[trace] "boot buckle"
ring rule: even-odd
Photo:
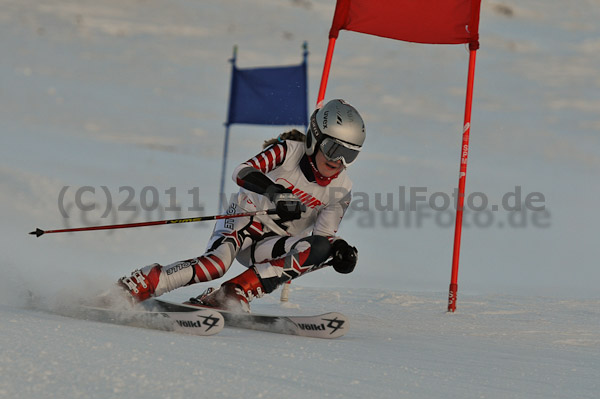
[[[136,282],[140,284],[141,284],[142,288],[146,289],[148,287],[145,280],[145,277],[140,270],[136,270],[132,273],[132,277],[135,278]]]

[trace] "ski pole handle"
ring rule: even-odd
[[[277,214],[275,209],[271,209],[269,210],[264,210],[227,215],[199,216],[201,217],[174,219],[156,221],[133,223],[97,226],[50,230],[42,230],[38,228],[34,231],[30,232],[29,234],[39,237],[44,234],[55,233],[101,230],[119,229],[171,224],[177,224],[207,221],[245,217],[269,215]]]

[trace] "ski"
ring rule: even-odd
[[[287,316],[267,315],[247,313],[234,313],[223,310],[210,308],[195,304],[177,303],[158,299],[148,301],[147,305],[152,307],[155,311],[174,312],[181,313],[198,311],[198,309],[208,309],[213,310],[223,315],[225,327],[230,327],[255,330],[281,334],[296,335],[305,337],[322,338],[328,339],[341,337],[347,332],[349,323],[347,317],[337,312],[331,312],[319,315],[309,316]]]
[[[83,306],[82,311],[85,319],[122,325],[182,333],[205,336],[216,334],[222,330],[224,326],[224,318],[220,313],[211,309],[197,309],[194,311],[173,311],[120,310],[99,307]]]

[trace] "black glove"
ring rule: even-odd
[[[358,252],[356,247],[350,246],[344,239],[339,239],[334,241],[332,245],[332,259],[331,263],[334,269],[339,273],[346,274],[351,273],[354,269],[357,263],[358,257]]]
[[[276,184],[269,188],[269,189],[265,195],[272,201],[275,203],[275,209],[277,214],[282,222],[290,221],[300,219],[302,215],[302,212],[306,211],[306,207],[300,200],[291,190],[284,187],[282,185]]]

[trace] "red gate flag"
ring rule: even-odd
[[[481,0],[338,0],[329,37],[336,38],[342,29],[394,39],[418,43],[439,44],[453,44],[470,43],[470,50],[476,50],[479,46],[478,39],[479,15]]]
[[[471,119],[476,53],[479,48],[479,20],[481,0],[337,0],[335,12],[329,35],[329,41],[317,101],[317,108],[323,103],[336,40],[341,29],[404,41],[431,44],[469,44],[469,65],[463,131],[458,189],[459,193],[456,216],[451,280],[449,289],[448,312],[454,312],[456,308],[456,299],[463,212]]]

